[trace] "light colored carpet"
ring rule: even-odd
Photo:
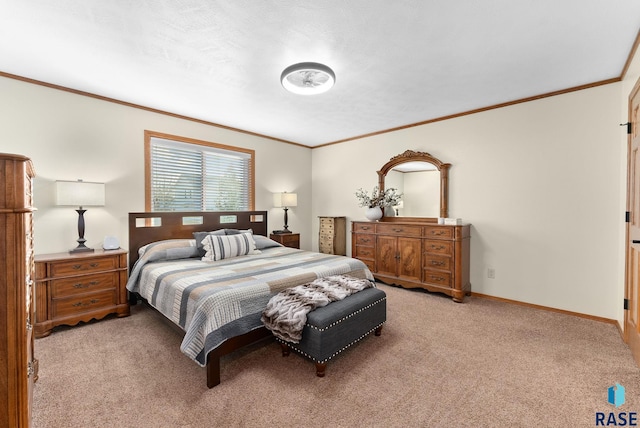
[[[134,306],[130,318],[113,318],[69,328],[58,328],[51,336],[36,340],[35,352],[41,366],[34,394],[33,427],[255,427],[278,426],[334,427],[594,427],[596,412],[640,411],[640,371],[614,325],[471,296],[462,305],[440,295],[379,285],[388,295],[387,322],[380,337],[370,336],[328,363],[326,378],[316,378],[314,364],[296,354],[282,358],[279,345],[272,341],[259,342],[222,359],[221,384],[213,389],[206,388],[205,371],[179,352],[181,337],[160,319],[160,315],[143,305]],[[617,382],[626,387],[626,403],[618,409],[607,403],[607,389]]]

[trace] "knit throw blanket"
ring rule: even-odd
[[[373,283],[369,280],[356,278],[345,275],[335,275],[316,279],[309,283],[286,289],[271,298],[262,314],[261,320],[268,329],[272,331],[275,336],[287,342],[298,343],[302,337],[302,332],[307,320],[307,314],[317,308],[325,306],[332,302],[341,300],[350,295],[367,288],[374,287]]]

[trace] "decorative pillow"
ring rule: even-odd
[[[202,257],[202,261],[215,261],[250,254],[260,254],[261,252],[257,250],[255,242],[251,233],[240,233],[232,235],[216,235],[210,234],[205,237],[202,242],[203,246],[206,251],[205,255]]]
[[[143,266],[148,263],[154,262],[193,258],[199,257],[195,239],[171,239],[167,240],[158,241],[145,245],[138,250],[139,256],[130,273],[127,288],[133,291],[136,287],[136,282]]]
[[[226,235],[233,235],[243,233],[249,233],[253,234],[253,230],[251,229],[242,230],[236,229],[224,229]]]
[[[213,231],[194,232],[193,235],[194,236],[198,253],[198,257],[203,257],[206,252],[203,247],[202,242],[205,237],[210,234],[217,235],[225,235],[225,229],[221,229]]]
[[[198,257],[195,239],[172,239],[168,240],[157,241],[146,245],[140,248],[138,252],[140,258],[144,257],[148,261],[162,261]]]
[[[256,249],[260,250],[273,247],[279,247],[283,246],[283,245],[264,236],[260,235],[253,235],[256,245]]]

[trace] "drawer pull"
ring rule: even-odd
[[[444,231],[437,230],[433,230],[431,231],[432,235],[436,235],[439,236],[444,234]]]
[[[432,246],[430,247],[434,250],[442,250],[446,248],[443,246],[430,245]]]
[[[399,229],[394,228],[393,231],[396,233],[400,233],[404,231],[404,229],[402,228],[397,228]]]
[[[92,281],[86,284],[84,283],[78,283],[74,284],[74,288],[78,289],[83,288],[87,288],[91,286],[94,286],[99,284],[99,281]]]
[[[370,241],[370,239],[368,238],[366,239],[361,239],[361,242],[364,243],[369,243]]]
[[[81,269],[82,267],[82,265],[80,264],[78,265],[74,265],[73,264],[72,269],[77,270]]]
[[[433,260],[431,262],[432,265],[437,266],[444,266],[445,264],[445,263],[441,261],[437,261]]]
[[[445,280],[445,278],[438,276],[432,275],[430,276],[431,280],[439,282],[441,282]]]
[[[361,229],[364,230],[368,230],[371,228],[368,226],[362,226]]]
[[[89,302],[89,303],[82,302],[82,301],[75,303],[72,305],[73,307],[88,306],[91,304],[94,304],[99,302],[99,300],[97,299],[91,299]]]
[[[94,262],[95,263],[91,263],[90,266],[90,267],[94,268],[99,266],[99,264]]]

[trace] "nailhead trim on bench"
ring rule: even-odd
[[[312,325],[308,323],[306,325],[316,330],[321,332],[327,330],[332,327],[357,314],[367,309],[368,309],[384,300],[386,300],[386,296],[382,298],[364,307],[363,307],[356,311],[351,313],[340,319],[335,321],[324,328],[321,328],[317,326]]]
[[[286,345],[291,349],[307,357],[316,363],[325,363],[367,336],[385,323],[386,322],[382,322],[350,343],[346,345],[341,349],[335,352],[327,358],[321,361],[310,355],[296,348],[294,343],[288,342],[276,337],[276,340]],[[386,296],[350,314],[332,323],[328,326],[324,328],[321,328],[307,324],[306,325],[318,331],[324,331],[334,326],[358,313],[371,307],[387,299]]]

